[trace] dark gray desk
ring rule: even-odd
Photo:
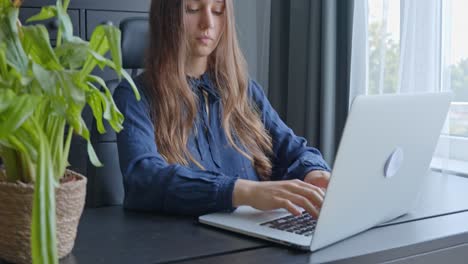
[[[88,264],[99,263],[106,264],[111,263],[115,264],[122,263],[155,263],[181,260],[259,248],[270,245],[261,241],[242,236],[203,227],[194,218],[165,216],[126,211],[119,206],[102,208],[86,209],[80,223],[78,235],[72,254],[61,261],[62,264],[83,263]]]
[[[165,216],[125,211],[119,206],[93,209],[86,209],[80,223],[77,240],[72,254],[61,261],[62,264],[81,263],[91,264],[96,263],[151,263],[184,261],[199,263],[309,263],[333,262],[344,263],[371,263],[389,261],[396,263],[468,263],[468,208],[468,179],[455,176],[444,176],[436,174],[428,176],[430,180],[421,198],[419,207],[410,214],[393,222],[389,225],[375,228],[313,253],[297,251],[263,241],[201,225],[196,222],[196,218]]]

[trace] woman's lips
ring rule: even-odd
[[[197,40],[202,43],[206,45],[207,44],[212,41],[212,38],[211,38],[207,36],[200,36],[202,37],[197,37]]]

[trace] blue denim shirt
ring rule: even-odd
[[[210,212],[233,209],[232,202],[233,187],[237,179],[260,180],[250,161],[229,145],[221,123],[222,104],[216,88],[207,73],[196,79],[189,79],[190,85],[199,99],[198,115],[195,124],[196,128],[188,141],[188,148],[193,156],[206,170],[199,169],[193,162],[187,166],[176,164],[169,164],[158,151],[155,141],[154,128],[150,115],[150,105],[145,93],[145,82],[142,75],[136,78],[135,82],[142,96],[142,101],[137,101],[129,84],[124,81],[117,88],[114,94],[116,104],[125,117],[124,128],[117,137],[120,166],[124,180],[125,197],[124,206],[129,209],[144,210],[180,214],[197,215]],[[261,113],[262,122],[272,138],[274,155],[272,159],[273,169],[271,180],[303,179],[310,170],[330,170],[317,149],[307,146],[304,138],[296,136],[293,132],[280,118],[270,104],[261,87],[254,81],[249,81],[249,97],[258,107]],[[205,98],[202,89],[208,94],[209,116],[205,109]]]

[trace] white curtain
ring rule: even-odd
[[[401,45],[399,89],[400,92],[435,92],[441,90],[440,76],[441,72],[441,66],[440,62],[441,58],[441,0],[401,0]]]
[[[357,95],[366,94],[368,89],[369,69],[369,65],[368,60],[369,56],[368,29],[368,9],[367,0],[355,0],[354,6],[353,23],[352,45],[351,60],[350,87],[351,87],[349,95],[350,100],[349,104],[351,105],[352,101]]]
[[[234,1],[234,5],[236,16],[236,25],[237,27],[239,40],[248,64],[250,77],[251,77],[260,83],[267,92],[268,90],[268,70],[269,60],[270,40],[269,42],[270,30],[271,0],[259,0],[255,1],[247,0],[239,0]]]
[[[448,50],[448,45],[443,45],[446,26],[442,23],[443,5],[443,0],[355,0],[351,62],[350,105],[355,96],[362,94],[404,93],[435,92],[442,91],[444,87],[450,87],[442,84],[448,80],[442,77],[448,75],[441,72],[446,69],[445,60]],[[445,174],[449,152],[449,144],[439,144],[433,161]],[[448,131],[448,122],[446,122],[443,134]]]

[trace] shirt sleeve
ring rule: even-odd
[[[330,168],[323,158],[319,150],[315,148],[307,146],[307,142],[305,138],[297,136],[294,133],[281,119],[271,105],[259,84],[252,80],[249,83],[249,92],[252,99],[260,112],[263,124],[272,138],[273,148],[273,168],[271,180],[282,180],[297,179],[304,180],[305,175],[312,170],[319,170],[330,171]]]
[[[114,97],[116,104],[125,117],[124,128],[117,136],[120,167],[123,177],[125,194],[124,207],[130,209],[162,212],[187,215],[198,215],[210,212],[232,210],[232,193],[236,178],[215,172],[193,169],[177,164],[168,164],[158,151],[155,141],[154,132],[154,127],[150,118],[148,102],[142,95],[142,101],[137,101],[128,83],[124,82],[115,90]]]

